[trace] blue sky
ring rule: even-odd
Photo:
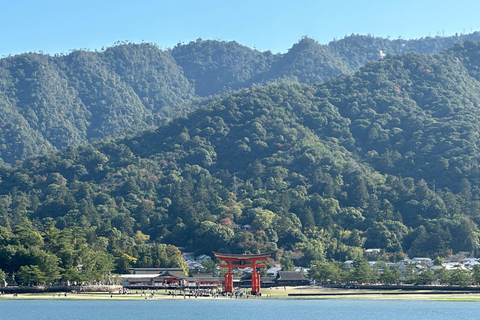
[[[257,0],[232,1],[228,0],[168,0],[138,0],[134,1],[120,0],[0,0],[0,57],[10,54],[17,54],[25,52],[67,53],[72,49],[87,49],[94,50],[113,45],[115,41],[152,42],[164,49],[175,46],[179,42],[187,43],[198,38],[225,40],[232,40],[262,51],[285,52],[303,36],[308,36],[324,44],[353,33],[395,38],[402,37],[406,39],[480,31],[480,1],[404,0],[399,1],[387,0],[380,1],[374,0],[283,1]]]

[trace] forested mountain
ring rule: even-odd
[[[354,35],[323,45],[307,37],[302,39],[285,54],[273,54],[268,51],[262,52],[231,42],[198,39],[187,44],[179,44],[172,49],[163,50],[152,44],[119,43],[99,52],[75,50],[68,54],[51,56],[39,53],[27,53],[0,59],[0,161],[12,164],[17,160],[63,148],[68,145],[77,145],[98,139],[132,133],[165,124],[174,117],[189,112],[205,101],[212,101],[233,91],[254,85],[285,81],[312,84],[344,74],[351,74],[369,61],[379,59],[386,54],[399,54],[412,51],[433,53],[467,39],[479,40],[480,33],[467,35],[427,38],[416,40],[392,40],[369,36]]]
[[[192,101],[195,97],[192,87],[170,55],[149,44],[116,45],[101,52],[75,51],[67,55],[53,57],[42,54],[24,54],[0,60],[0,110],[1,114],[0,157],[7,162],[23,159],[28,156],[109,136],[134,132],[166,122],[172,116],[181,113],[185,101]]]
[[[297,264],[307,265],[311,260],[359,258],[365,248],[382,248],[393,261],[405,255],[434,257],[465,251],[478,255],[480,213],[479,146],[480,112],[480,44],[469,41],[437,54],[415,53],[388,55],[382,60],[369,63],[357,72],[314,85],[285,83],[275,83],[241,90],[141,135],[100,141],[93,144],[68,148],[64,151],[31,158],[0,170],[0,269],[16,272],[26,265],[42,270],[48,256],[63,277],[86,257],[63,253],[62,248],[81,245],[97,250],[99,261],[109,261],[118,272],[129,266],[145,267],[176,264],[174,248],[159,247],[158,243],[169,243],[196,251],[252,252],[271,251],[297,258]]]

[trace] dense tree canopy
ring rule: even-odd
[[[287,81],[313,84],[344,74],[351,74],[369,61],[378,60],[386,54],[400,54],[413,51],[431,53],[436,52],[467,40],[480,40],[480,34],[475,33],[467,35],[429,38],[414,40],[392,40],[370,36],[353,35],[323,45],[305,36],[285,54],[274,54],[269,51],[263,52],[243,46],[233,41],[229,42],[198,39],[187,44],[179,44],[172,49],[164,50],[153,44],[117,43],[113,46],[99,51],[74,50],[67,54],[52,56],[41,53],[27,53],[0,59],[0,162],[13,163],[33,155],[43,154],[72,145],[77,145],[103,138],[138,132],[164,124],[173,118],[195,109],[203,101],[211,101],[232,91],[258,84]]]
[[[320,265],[327,260],[357,259],[353,276],[359,282],[373,276],[360,259],[366,248],[379,248],[393,257],[406,255],[436,257],[462,251],[479,252],[480,196],[478,166],[480,85],[479,60],[480,45],[468,41],[437,54],[413,53],[386,56],[382,60],[369,63],[357,72],[313,85],[294,83],[274,83],[240,90],[159,127],[139,134],[74,146],[0,167],[0,269],[9,274],[16,273],[21,283],[46,283],[58,281],[92,281],[104,279],[111,271],[124,272],[128,267],[183,266],[177,246],[186,247],[198,253],[274,251],[276,259],[284,255],[305,266],[314,259]],[[99,130],[113,124],[101,116],[101,108],[115,113],[115,101],[93,99],[85,104],[90,91],[100,95],[116,86],[118,99],[128,101],[132,106],[119,113],[125,117],[170,104],[145,97],[163,84],[157,69],[136,60],[132,45],[120,45],[103,51],[101,55],[127,56],[132,65],[151,74],[156,80],[147,84],[127,75],[121,59],[101,60],[97,53],[77,52],[57,58],[65,62],[59,67],[52,57],[44,56],[43,69],[76,74],[67,61],[73,58],[96,67],[96,77],[78,77],[72,97],[81,112],[104,124],[75,135],[101,137]],[[165,64],[173,61],[169,54],[145,44],[140,46],[145,55],[154,54]],[[341,270],[323,264],[317,271],[319,279],[336,279]],[[41,88],[32,84],[42,78],[25,76],[18,88]],[[135,109],[136,100],[149,101],[151,108]],[[310,48],[317,44],[304,38],[297,46]],[[24,55],[24,64],[36,64],[35,55]],[[84,128],[78,117],[72,115],[70,124]],[[213,49],[215,43],[197,42],[193,45]],[[49,113],[62,118],[62,109],[51,109]],[[179,69],[169,65],[178,72],[177,82],[186,81]],[[385,281],[394,281],[397,274],[385,274]],[[68,79],[64,84],[64,99],[68,99]],[[101,78],[113,70],[115,80]],[[22,131],[43,140],[30,128]],[[181,94],[194,95],[192,87]],[[4,66],[18,56],[1,61]],[[28,123],[18,117],[18,126]]]

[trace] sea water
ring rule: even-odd
[[[226,319],[267,319],[286,320],[299,319],[303,320],[312,319],[366,319],[370,320],[385,319],[391,320],[400,319],[433,319],[437,320],[448,319],[475,319],[479,317],[480,311],[480,302],[423,301],[407,300],[351,300],[345,299],[309,300],[271,300],[265,299],[233,300],[191,299],[189,300],[148,300],[144,301],[64,300],[0,300],[0,319],[17,320],[88,320],[92,319],[109,320],[135,319],[139,320],[162,319],[193,319],[197,320]]]

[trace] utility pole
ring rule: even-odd
[[[237,178],[235,173],[234,172],[233,181],[232,189],[234,197],[236,198],[238,193],[238,187],[239,187],[243,184],[239,182],[238,182]]]

